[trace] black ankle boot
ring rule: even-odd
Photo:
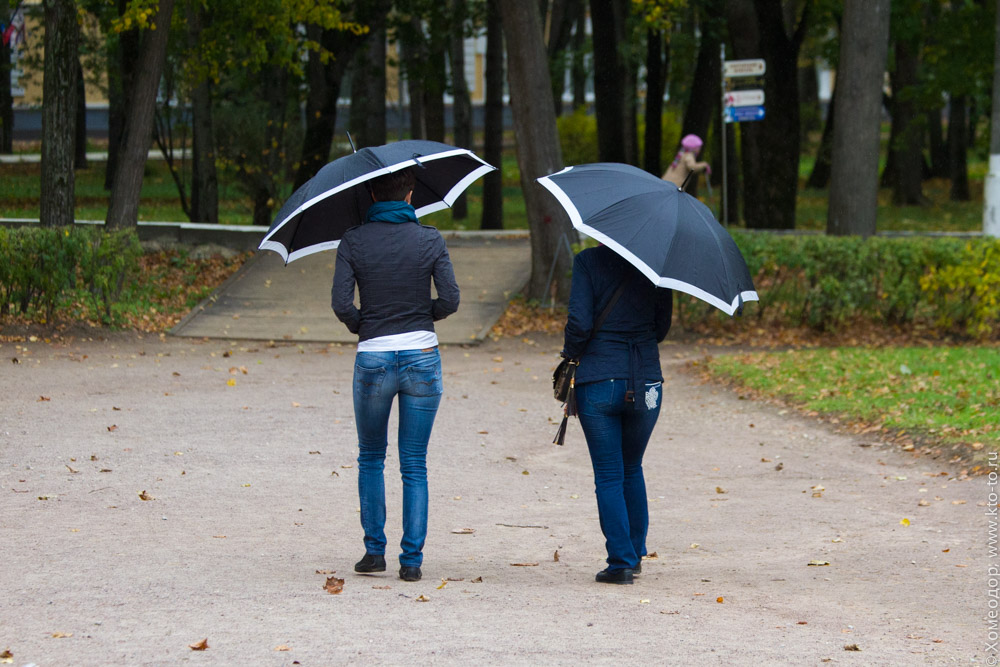
[[[360,561],[355,564],[354,568],[355,572],[364,573],[385,572],[386,568],[386,563],[384,555],[366,554]]]
[[[596,574],[596,581],[600,583],[623,584],[634,584],[634,571],[628,568],[614,570],[606,569]]]
[[[399,570],[399,578],[405,581],[412,582],[420,581],[422,574],[420,567],[410,566],[401,566]]]

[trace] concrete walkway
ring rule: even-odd
[[[357,340],[335,316],[330,308],[330,296],[336,253],[332,251],[313,254],[284,266],[280,256],[272,252],[259,252],[237,273],[173,329],[171,333],[178,336],[238,339],[353,343]],[[461,304],[457,313],[435,325],[441,344],[478,343],[484,339],[501,314],[510,296],[522,290],[530,274],[530,242],[525,233],[485,233],[445,234],[461,293]]]

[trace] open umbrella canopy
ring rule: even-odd
[[[472,182],[495,168],[482,160],[471,151],[432,141],[406,140],[376,147],[364,148],[327,164],[311,179],[293,193],[280,209],[259,247],[263,250],[272,250],[282,255],[286,263],[315,252],[336,248],[346,230],[362,223],[372,200],[366,183],[374,178],[412,166],[416,177],[412,201],[418,217],[450,206]]]
[[[557,173],[538,179],[556,198],[568,213],[575,228],[611,248],[639,269],[656,285],[681,291],[705,301],[730,315],[741,310],[743,302],[759,300],[747,266],[734,240],[705,205],[673,184],[630,165],[611,163],[598,163],[569,167]]]

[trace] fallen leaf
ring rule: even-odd
[[[195,643],[189,644],[189,649],[197,651],[203,651],[210,647],[207,642],[207,638]]]
[[[553,555],[553,561],[555,562],[559,562],[559,552],[560,551],[556,550]]]
[[[227,382],[227,386],[233,387],[237,384],[235,379],[234,378],[230,378]]]
[[[331,594],[339,594],[343,591],[344,579],[340,579],[335,577],[328,577],[324,586],[324,589]]]
[[[525,470],[522,473],[522,475],[528,475],[530,474],[529,471]]]
[[[952,501],[952,505],[962,505],[966,504],[967,501],[963,500],[954,500],[956,501]]]
[[[765,462],[767,463],[771,462],[771,459],[763,458],[761,458],[761,462]]]
[[[948,549],[944,549],[943,548],[942,553],[946,553],[950,552],[950,548]]]
[[[228,537],[225,535],[213,535],[213,538],[218,539],[225,539]]]
[[[831,564],[827,561],[821,560],[812,560],[806,565],[811,566],[828,566]]]
[[[784,466],[783,462],[779,462],[775,467],[776,472],[777,471],[781,471],[782,470]]]
[[[51,400],[50,397],[43,396],[39,396],[39,397],[36,402],[46,402]]]
[[[839,537],[832,539],[831,542],[836,543],[842,543],[843,541],[843,539]]]
[[[464,581],[464,578],[453,578],[449,577],[445,579],[445,581],[454,582],[459,582]]]
[[[64,464],[67,469],[68,469],[70,473],[75,474],[79,472],[79,471],[74,469],[68,465],[66,464]]]
[[[486,430],[481,430],[476,433],[481,434],[487,434],[490,432]]]
[[[330,575],[335,574],[336,570],[316,570],[315,572],[316,574],[325,575]]]
[[[8,649],[4,649],[0,654],[0,662],[7,664],[13,663],[13,655]]]
[[[800,625],[806,625],[809,623],[806,621],[798,621],[797,624]]]
[[[909,519],[907,518],[902,518],[899,523],[904,526],[909,526],[911,523]]]
[[[697,543],[692,543],[689,548],[694,549],[699,548],[701,544]]]
[[[431,599],[424,595],[419,595],[415,600],[415,601],[422,602],[426,602],[430,600]]]
[[[640,599],[639,604],[649,604],[651,600],[647,599]]]
[[[440,590],[444,588],[447,584],[448,583],[446,579],[442,579],[440,585],[436,587],[436,590]]]
[[[53,632],[51,636],[54,638],[68,638],[73,636],[73,633]]]
[[[373,589],[380,590],[389,590],[392,588],[388,585],[379,586],[375,585],[377,586],[372,586]]]
[[[297,402],[292,402],[291,405],[293,408],[297,408],[301,407],[301,404]]]
[[[453,500],[459,501],[457,500],[461,500],[462,496],[458,495],[460,496],[455,496],[454,495]]]
[[[112,432],[117,430],[117,425],[111,425],[107,427],[107,431]]]
[[[718,485],[715,489],[715,490],[717,494],[726,494],[727,492],[726,490],[719,486]]]
[[[716,602],[722,604],[720,603],[724,603],[724,597],[722,596],[720,596],[716,598]]]
[[[657,552],[652,552],[642,557],[642,560],[654,560],[658,559],[658,555]]]
[[[291,651],[290,647],[286,645],[280,645],[276,647],[275,647],[274,651],[282,652]]]
[[[482,577],[480,576],[476,578],[471,580],[474,583],[482,583],[483,581]]]
[[[313,450],[315,451],[309,451],[309,454],[312,455],[318,455],[322,453],[318,450]]]
[[[526,563],[513,563],[509,564],[512,566],[519,567],[529,567],[538,566],[538,562],[530,562]]]
[[[103,468],[98,471],[101,473],[108,473],[112,472],[112,469]]]
[[[922,500],[918,501],[918,506],[928,506],[931,504],[925,499],[920,499]]]
[[[857,644],[848,644],[850,645],[845,645],[844,649],[845,651],[849,651],[860,652],[861,650]]]
[[[138,494],[140,499],[144,501],[149,501],[155,499],[151,495],[147,494],[148,493],[144,490]]]
[[[456,528],[451,531],[451,533],[456,534],[473,534],[476,530],[473,528]]]

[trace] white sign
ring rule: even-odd
[[[764,59],[752,59],[750,60],[724,61],[723,65],[723,76],[732,78],[739,77],[750,77],[761,76],[765,73],[766,67]]]
[[[763,105],[765,100],[764,91],[759,89],[742,90],[726,92],[723,97],[724,106],[729,107],[756,106]]]

